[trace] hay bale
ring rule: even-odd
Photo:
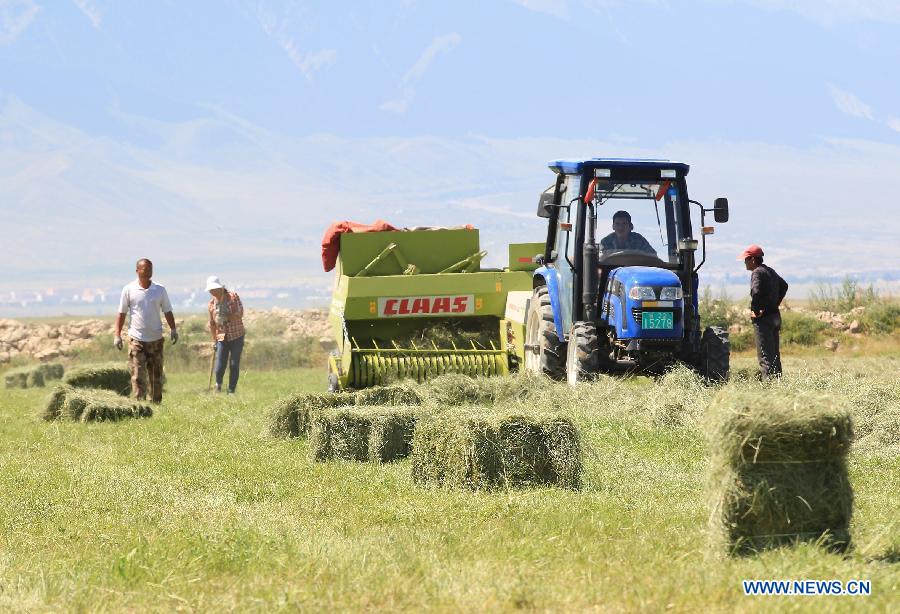
[[[415,386],[408,384],[399,384],[395,385],[371,387],[360,390],[355,393],[354,404],[358,406],[414,406],[422,404],[422,397],[417,391]]]
[[[8,371],[5,375],[5,388],[19,388],[44,387],[45,383],[45,376],[41,365],[35,366],[28,366],[15,369]]]
[[[506,401],[525,401],[546,388],[547,382],[528,373],[520,373],[507,377],[472,377],[461,374],[446,374],[429,380],[422,394],[430,403],[441,406],[477,405],[484,406]]]
[[[280,400],[268,409],[267,431],[270,436],[281,438],[303,437],[309,434],[312,412],[332,408],[354,406],[410,406],[419,405],[422,400],[414,387],[409,385],[393,385],[395,386],[373,387],[354,392],[324,393],[297,393]]]
[[[28,375],[31,369],[21,368],[13,369],[7,372],[4,377],[6,388],[27,388],[28,384]]]
[[[128,399],[108,390],[70,387],[66,385],[58,385],[48,399],[43,416],[45,420],[64,419],[83,422],[104,421],[115,421],[125,418],[151,417],[153,412],[149,406]]]
[[[123,396],[129,396],[131,392],[131,375],[128,367],[117,363],[87,365],[70,371],[63,379],[64,383],[75,388],[87,388],[102,389],[114,392]]]
[[[845,408],[837,406],[833,397],[804,393],[724,390],[715,397],[710,409],[712,527],[717,540],[722,541],[730,554],[744,554],[799,541],[818,541],[835,550],[844,550],[849,544],[849,525],[852,513],[853,494],[848,476],[846,460],[853,436],[851,417]]]
[[[42,416],[44,420],[51,421],[59,418],[61,414],[62,408],[65,403],[68,390],[71,388],[64,385],[57,385],[51,393],[46,403]]]
[[[343,408],[331,411],[315,411],[311,417],[309,433],[309,451],[311,459],[315,461],[323,461],[337,459],[353,461],[367,461],[369,454],[369,439],[371,428],[371,417],[365,410]]]
[[[26,387],[45,387],[45,381],[43,373],[39,367],[35,367],[30,369],[27,374],[26,383]]]
[[[493,413],[477,409],[449,411],[424,417],[416,425],[412,454],[412,475],[415,482],[423,484],[466,486],[474,489],[539,485],[555,485],[575,489],[580,488],[583,467],[579,433],[573,423],[565,418],[555,416]]]
[[[371,418],[368,446],[368,459],[373,462],[387,463],[406,458],[411,454],[417,416],[421,408],[407,407],[394,407],[389,410],[374,413]]]
[[[474,378],[461,374],[445,374],[428,381],[425,392],[430,402],[440,406],[457,406],[474,404],[485,405],[492,403],[491,389],[488,378]]]
[[[416,413],[421,408],[396,406],[373,408],[349,407],[331,411],[325,410],[315,412],[312,417],[309,436],[310,457],[315,461],[338,460],[383,463],[391,462],[408,457],[411,451],[416,421]]]
[[[309,432],[311,413],[317,410],[354,405],[357,399],[353,393],[296,393],[278,401],[268,409],[267,427],[268,435],[279,438],[293,438],[307,436]]]
[[[58,363],[43,363],[37,367],[43,375],[45,381],[50,380],[58,380],[63,378],[64,374],[64,368],[62,364]]]

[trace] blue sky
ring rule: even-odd
[[[241,284],[289,285],[307,280],[328,283],[318,264],[318,243],[329,220],[385,218],[398,225],[475,223],[492,255],[500,257],[507,242],[543,239],[543,223],[533,216],[537,195],[552,180],[545,161],[576,156],[652,156],[688,161],[692,196],[706,202],[724,194],[732,203],[732,221],[720,227],[711,241],[708,269],[710,283],[738,283],[743,275],[733,258],[746,243],[761,243],[780,270],[800,281],[850,272],[876,279],[900,271],[894,179],[900,175],[900,89],[895,66],[900,53],[900,3],[877,0],[550,0],[327,2],[276,1],[116,2],[109,0],[0,0],[0,219],[5,265],[0,272],[0,289],[26,289],[83,280],[86,285],[128,281],[136,257],[153,257],[159,279],[187,287],[214,272]]]

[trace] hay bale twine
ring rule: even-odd
[[[709,432],[712,449],[710,464],[711,524],[716,541],[723,542],[729,554],[744,554],[801,541],[818,541],[834,550],[843,550],[850,544],[849,525],[852,513],[853,494],[848,475],[846,461],[853,436],[851,416],[833,397],[804,393],[723,390],[714,398],[710,408]]]
[[[476,489],[552,485],[575,489],[580,488],[583,468],[580,438],[576,427],[566,418],[548,415],[505,414],[479,409],[465,410],[457,409],[423,417],[416,425],[412,454],[412,478],[419,484],[464,486]]]
[[[90,388],[107,390],[125,396],[129,396],[131,392],[131,375],[128,367],[117,363],[86,365],[70,371],[63,379],[64,383],[75,388]]]
[[[267,410],[267,431],[270,436],[280,438],[306,437],[309,433],[311,413],[317,410],[354,405],[357,400],[353,393],[295,393],[278,401]]]

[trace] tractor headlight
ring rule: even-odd
[[[652,287],[638,286],[634,286],[629,291],[629,298],[636,300],[654,300],[657,298],[655,292]]]
[[[661,289],[660,296],[660,300],[678,300],[683,298],[683,292],[681,287],[665,287]]]

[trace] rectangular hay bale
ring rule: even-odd
[[[711,527],[716,540],[724,543],[727,553],[739,555],[802,541],[816,541],[836,551],[844,550],[850,543],[849,526],[852,514],[853,496],[846,461],[853,437],[852,421],[849,412],[830,397],[805,393],[780,393],[725,390],[715,396],[710,408],[710,440],[712,451],[710,463]]]
[[[6,388],[21,388],[44,387],[45,383],[45,378],[41,365],[28,366],[10,370],[5,374],[4,381]]]
[[[396,384],[398,385],[380,386],[361,389],[355,393],[355,405],[362,406],[413,406],[421,404],[422,398],[413,385],[407,384]]]
[[[278,401],[268,409],[267,430],[270,436],[281,438],[289,438],[304,437],[309,435],[311,417],[313,412],[323,409],[352,406],[411,406],[421,404],[421,398],[413,386],[401,385],[374,387],[353,392],[321,393],[296,393]]]
[[[5,373],[4,378],[5,388],[27,388],[28,376],[29,369],[19,368],[17,369],[12,369]]]
[[[309,436],[311,413],[317,410],[336,407],[351,406],[355,404],[357,398],[351,393],[295,393],[278,401],[268,409],[267,430],[270,436],[280,438],[292,438]]]
[[[312,416],[309,436],[310,456],[314,461],[341,460],[386,463],[405,458],[410,455],[416,420],[416,407],[392,407],[362,408],[358,407],[316,411]]]
[[[29,370],[27,375],[26,382],[26,386],[30,388],[37,387],[45,387],[45,379],[43,373],[38,366]]]
[[[577,429],[571,421],[563,417],[543,415],[507,414],[477,410],[453,410],[425,417],[416,424],[412,455],[412,477],[417,483],[469,487],[475,489],[552,485],[575,489],[580,488],[583,468],[580,437]]]
[[[368,445],[368,459],[373,462],[387,463],[406,458],[411,454],[417,416],[417,407],[394,407],[389,410],[376,412],[372,415]]]
[[[45,380],[58,380],[63,378],[64,374],[64,368],[62,364],[58,363],[43,363],[37,367],[41,372]]]
[[[150,406],[128,399],[108,390],[83,388],[76,388],[65,385],[57,385],[47,400],[43,416],[45,420],[64,419],[83,422],[106,421],[115,421],[125,418],[136,418],[151,417],[153,413]]]
[[[311,416],[309,435],[309,451],[311,459],[315,461],[335,460],[364,461],[368,460],[369,452],[368,444],[371,427],[371,418],[368,412],[354,409],[342,408],[330,411],[317,411]]]
[[[128,366],[117,363],[87,365],[71,370],[63,379],[63,383],[76,388],[90,388],[107,390],[125,396],[129,396],[131,392],[131,374]]]

